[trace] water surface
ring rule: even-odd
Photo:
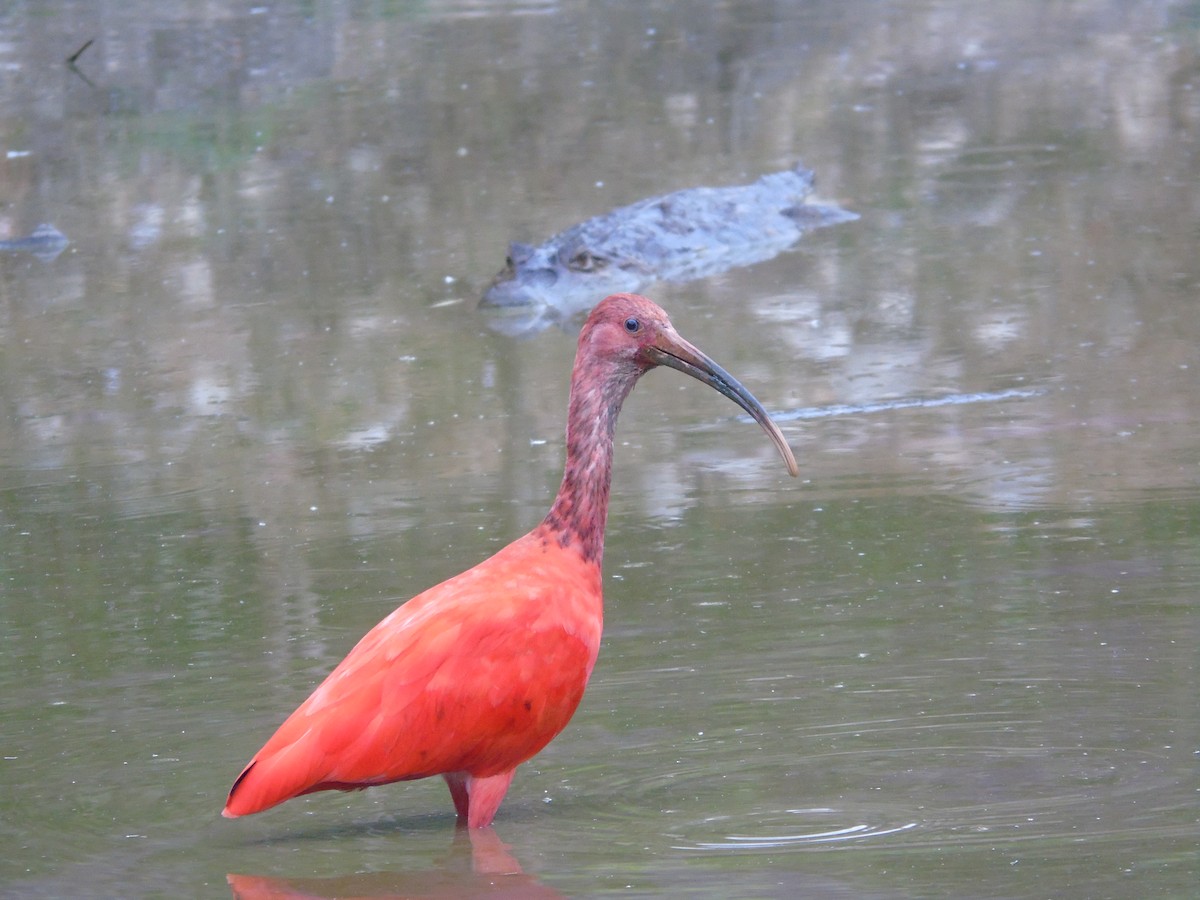
[[[1200,487],[1199,396],[1200,20],[1188,2],[762,3],[613,5],[576,2],[81,4],[62,0],[0,12],[1,239],[21,238],[48,221],[71,241],[57,258],[0,252],[0,839],[0,896],[180,897],[254,894],[450,896],[1191,896],[1198,877]],[[803,470],[791,481],[770,444],[729,402],[668,370],[643,381],[622,415],[605,568],[608,630],[590,690],[570,728],[519,773],[491,833],[456,834],[446,788],[435,781],[304,799],[236,823],[218,818],[230,781],[273,729],[371,625],[408,596],[476,562],[540,521],[559,478],[574,324],[516,341],[494,330],[475,304],[512,240],[535,241],[618,206],[695,184],[738,184],[800,161],[817,172],[819,193],[862,219],[808,235],[792,253],[707,280],[649,288],[688,337],[737,375],[780,417]]]

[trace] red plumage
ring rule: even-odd
[[[562,485],[547,518],[534,530],[476,566],[412,598],[375,626],[272,736],[233,783],[223,814],[232,817],[256,813],[302,794],[331,789],[348,790],[440,774],[447,780],[460,819],[473,828],[490,824],[517,766],[537,753],[565,727],[580,702],[597,657],[602,627],[601,561],[611,473],[613,431],[620,406],[638,378],[655,365],[668,365],[696,377],[738,402],[763,425],[795,475],[795,462],[782,436],[755,399],[726,372],[676,334],[662,309],[637,295],[613,295],[595,308],[582,329],[572,380],[567,429],[567,460]]]

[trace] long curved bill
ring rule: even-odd
[[[644,353],[654,364],[665,365],[683,372],[712,387],[736,403],[752,417],[765,431],[777,448],[792,476],[797,476],[799,472],[793,453],[781,431],[755,397],[736,379],[704,353],[673,331],[663,330],[658,333],[654,343],[644,348]]]

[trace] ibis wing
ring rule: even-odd
[[[456,771],[484,777],[512,769],[544,747],[567,724],[581,698],[598,651],[601,623],[598,568],[572,554],[550,553],[531,534],[469,571],[413,598],[374,627],[302,705],[280,727],[241,774],[230,793],[225,813],[235,816],[260,811],[295,796],[325,789],[350,789]]]

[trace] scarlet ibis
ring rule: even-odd
[[[799,471],[786,439],[758,401],[737,380],[677,333],[665,312],[650,300],[635,294],[615,294],[595,306],[580,332],[570,388],[564,477],[550,511],[536,528],[474,567],[410,599],[377,624],[269,739],[233,783],[222,815],[230,818],[259,812],[297,796],[329,789],[349,790],[440,775],[447,781],[460,823],[475,829],[490,825],[519,764],[531,758],[561,732],[577,708],[597,657],[602,627],[601,561],[610,487],[614,429],[621,405],[641,376],[659,364],[675,368],[715,388],[747,411],[770,436],[794,477]]]

